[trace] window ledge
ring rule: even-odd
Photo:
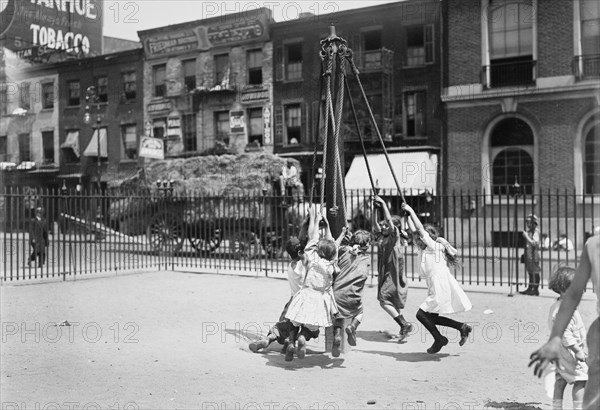
[[[504,196],[494,195],[491,196],[486,194],[485,199],[485,205],[501,205],[506,206],[515,204],[515,199]],[[525,206],[534,205],[538,203],[537,199],[529,197],[523,198],[521,197],[516,199],[517,206],[522,205],[527,205]]]
[[[600,194],[585,194],[584,196],[578,195],[576,197],[576,202],[577,204],[581,204],[600,205]]]

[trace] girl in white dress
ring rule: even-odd
[[[457,251],[444,239],[440,237],[436,228],[432,226],[425,226],[421,223],[413,209],[404,202],[401,207],[409,214],[408,224],[413,234],[414,241],[420,249],[420,275],[426,281],[428,289],[428,296],[420,306],[416,317],[431,334],[434,338],[434,344],[427,349],[427,353],[438,353],[442,347],[448,344],[448,339],[441,335],[436,325],[454,328],[460,332],[459,346],[463,346],[473,328],[465,323],[458,322],[440,315],[462,312],[470,310],[472,306],[468,298],[454,277],[449,270],[448,263],[455,264]]]
[[[333,316],[337,315],[338,311],[332,288],[333,276],[337,268],[336,262],[338,249],[336,243],[333,239],[326,216],[326,208],[322,208],[320,216],[312,206],[309,211],[310,217],[308,232],[308,242],[302,256],[306,271],[305,276],[300,289],[292,298],[285,317],[291,321],[293,325],[300,328],[297,337],[298,350],[297,354],[298,358],[304,358],[306,351],[305,345],[306,341],[303,330],[305,328],[312,332],[316,331],[321,327],[329,327],[333,325]],[[291,360],[296,350],[296,334],[290,334],[290,343],[286,355],[286,360]],[[319,222],[322,218],[325,223],[325,236],[319,240]]]

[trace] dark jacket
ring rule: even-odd
[[[30,245],[37,249],[42,250],[48,246],[48,235],[47,220],[43,219],[34,218],[31,224],[30,231]]]

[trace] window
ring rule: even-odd
[[[301,108],[301,104],[297,103],[298,104],[289,104],[284,107],[285,129],[285,144],[299,144],[302,140],[301,117],[302,112]]]
[[[415,137],[426,137],[425,116],[425,98],[426,94],[423,90],[418,92],[405,93],[406,131],[406,138]]]
[[[303,60],[302,51],[302,43],[297,43],[293,44],[288,44],[285,49],[285,80],[302,80],[302,64]]]
[[[247,53],[248,80],[248,85],[259,85],[263,83],[262,74],[262,62],[263,64],[262,50],[258,49],[259,50],[249,50]]]
[[[519,183],[524,194],[532,194],[534,186],[534,174],[533,147],[534,139],[532,130],[527,123],[517,118],[509,118],[503,120],[495,126],[492,132],[490,142],[490,157],[492,161],[492,193],[496,195],[510,195],[511,187],[515,181]]]
[[[7,135],[0,135],[0,162],[4,162],[8,161],[7,139]]]
[[[196,114],[186,114],[182,116],[182,133],[183,138],[184,150],[193,152],[197,150],[196,127]]]
[[[30,83],[28,82],[22,82],[20,85],[20,108],[27,110],[31,109],[30,98]]]
[[[597,0],[580,0],[581,29],[582,55],[600,55],[600,2]]]
[[[108,77],[106,76],[100,76],[95,78],[95,84],[98,100],[100,103],[104,103],[108,102]]]
[[[80,84],[79,80],[72,80],[67,82],[68,107],[69,106],[76,106],[80,105]]]
[[[409,27],[406,30],[406,66],[420,66],[426,64],[430,64],[434,62],[434,30],[433,25]]]
[[[121,74],[122,88],[123,96],[125,100],[132,100],[136,99],[137,90],[136,79],[136,71],[129,71]]]
[[[30,148],[30,134],[28,133],[23,133],[18,135],[19,149],[19,161],[22,162],[27,161],[31,161]]]
[[[54,107],[54,83],[44,83],[42,86],[42,108],[45,109],[53,109]]]
[[[42,134],[43,156],[43,163],[48,164],[54,163],[54,131],[43,131]]]
[[[186,92],[190,92],[196,88],[196,62],[195,58],[190,60],[182,61],[182,65],[184,80],[184,86]]]
[[[165,135],[166,127],[166,118],[158,118],[153,120],[152,131],[152,136],[155,138],[164,139]]]
[[[154,95],[156,97],[162,97],[166,95],[166,64],[162,64],[153,67],[153,73]]]
[[[490,8],[489,21],[488,25],[490,32],[490,53],[491,59],[499,59],[532,55],[533,35],[533,9],[531,5],[531,1],[525,1],[517,2],[513,0],[505,0],[499,2],[495,0],[494,5],[499,4]]]
[[[215,132],[216,140],[225,143],[225,145],[229,145],[229,134],[230,128],[229,115],[229,111],[220,111],[215,113]]]
[[[219,85],[223,88],[229,88],[229,79],[230,75],[229,62],[229,54],[223,54],[221,55],[215,55],[214,59],[215,71],[215,85]]]
[[[395,98],[394,111],[394,115],[393,119],[394,123],[394,137],[399,138],[403,135],[404,126],[403,115],[403,102],[402,95],[397,95]]]
[[[131,124],[129,125],[123,125],[121,128],[121,134],[123,146],[122,155],[122,159],[136,159],[138,156],[138,148],[137,133],[137,129],[135,124]]]
[[[248,143],[252,143],[256,141],[262,146],[263,144],[263,131],[264,127],[263,122],[263,108],[254,108],[252,109],[248,109],[249,126]]]
[[[584,175],[584,194],[600,194],[600,122],[596,122],[596,124],[591,127],[585,136],[584,145],[584,163],[583,167]]]
[[[379,50],[382,48],[382,38],[380,30],[370,30],[372,31],[367,31],[363,33],[363,42],[364,48],[363,46],[364,51],[368,51]]]
[[[8,94],[7,89],[3,87],[3,88],[0,89],[0,112],[3,116],[8,114]]]

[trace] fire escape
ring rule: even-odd
[[[350,46],[353,50],[353,58],[359,70],[361,79],[380,132],[384,140],[391,142],[393,134],[394,95],[393,88],[393,51],[383,47],[375,49],[361,50],[359,38],[355,38]],[[356,108],[359,125],[365,141],[378,142],[377,135],[369,119],[368,111],[365,103],[361,97],[357,84],[351,73],[349,73],[349,83],[353,100]],[[359,142],[358,136],[350,108],[346,106],[343,128],[345,132],[345,141],[350,144]]]

